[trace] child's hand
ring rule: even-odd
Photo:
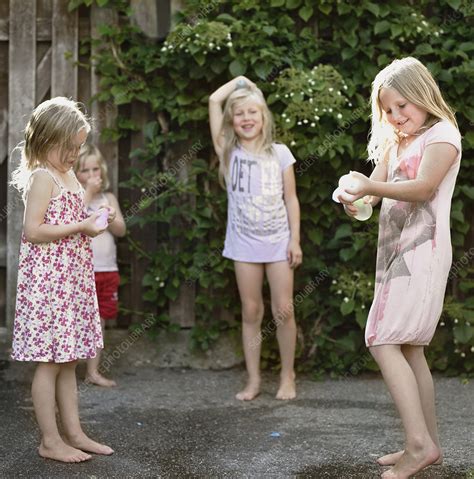
[[[102,233],[106,228],[102,228],[96,224],[96,220],[100,215],[100,211],[94,213],[86,219],[79,223],[80,227],[80,231],[84,234],[92,238]]]
[[[302,251],[299,242],[295,240],[290,240],[287,250],[287,257],[289,262],[290,268],[294,269],[298,267],[302,262]]]
[[[254,83],[246,77],[242,75],[240,76],[239,76],[234,79],[236,87],[239,83],[239,82],[243,82],[245,83],[247,87],[257,88],[256,84]]]
[[[87,179],[87,181],[85,189],[91,193],[94,194],[100,193],[102,186],[102,179],[99,177],[91,177]]]
[[[344,210],[348,216],[353,217],[357,215],[358,214],[358,210],[357,206],[356,206],[351,203],[342,202],[343,204]],[[368,195],[362,198],[365,204],[371,204],[373,199],[373,196]]]
[[[109,211],[108,218],[108,222],[109,224],[113,222],[115,220],[116,216],[116,209],[108,204],[103,204],[99,207],[102,208],[104,208],[108,210]]]
[[[344,187],[345,192],[352,195],[357,196],[354,200],[370,194],[370,190],[371,180],[366,176],[353,170],[350,174],[356,181],[354,187]],[[347,201],[342,203],[347,204]]]

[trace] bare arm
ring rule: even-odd
[[[388,164],[384,161],[378,163],[375,167],[370,177],[371,181],[383,182],[387,182],[388,172]],[[382,197],[373,195],[370,200],[370,204],[373,206],[377,205],[381,201]]]
[[[296,192],[296,184],[293,165],[284,170],[283,175],[283,186],[284,200],[287,211],[290,231],[290,242],[288,248],[288,253],[290,265],[293,268],[297,267],[302,261],[302,251],[300,245],[300,207]]]
[[[106,193],[106,196],[111,206],[115,209],[116,215],[114,221],[109,224],[108,227],[109,231],[116,237],[123,237],[126,232],[126,227],[124,219],[118,202],[115,196],[111,193]]]
[[[458,154],[457,150],[453,145],[446,143],[436,143],[428,146],[425,150],[416,178],[412,180],[387,183],[370,179],[359,173],[355,172],[354,175],[360,180],[362,187],[358,189],[345,189],[348,193],[360,196],[371,195],[409,202],[420,202],[429,200],[433,195],[441,182],[454,162]]]
[[[255,84],[245,77],[243,76],[239,76],[228,82],[212,93],[209,98],[209,114],[211,134],[216,153],[220,156],[223,150],[222,142],[222,138],[220,135],[222,125],[223,117],[222,105],[230,94],[234,91],[239,81],[243,81],[251,86],[256,87]]]
[[[54,182],[47,172],[36,172],[33,177],[28,194],[24,220],[24,233],[27,240],[32,243],[48,243],[65,237],[73,234],[82,233],[92,237],[100,233],[102,230],[96,226],[94,222],[98,215],[96,214],[81,222],[64,225],[54,225],[44,223],[44,217],[54,190]]]

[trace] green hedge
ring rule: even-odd
[[[197,347],[206,349],[222,330],[238,328],[239,302],[231,263],[220,256],[225,233],[226,197],[217,182],[217,165],[211,146],[207,113],[208,94],[235,75],[245,74],[261,87],[277,122],[277,139],[289,145],[298,161],[295,169],[302,212],[302,247],[306,258],[296,277],[299,370],[345,375],[374,368],[363,343],[363,328],[372,297],[377,233],[377,213],[366,223],[351,221],[330,198],[338,177],[352,169],[370,173],[365,151],[369,122],[369,87],[376,73],[394,58],[412,55],[424,62],[436,77],[448,102],[455,108],[463,139],[463,160],[452,208],[452,234],[456,267],[449,282],[444,316],[428,353],[433,368],[444,372],[470,374],[474,365],[474,277],[472,239],[472,211],[474,204],[474,132],[473,75],[472,2],[453,0],[408,2],[388,1],[383,4],[367,1],[254,0],[213,1],[189,0],[175,20],[175,26],[164,42],[148,41],[130,21],[127,1],[98,1],[119,10],[123,18],[121,28],[102,27],[102,51],[96,61],[103,80],[100,99],[124,106],[136,101],[147,103],[157,118],[146,126],[147,148],[132,153],[142,160],[142,169],[132,170],[128,186],[145,192],[131,224],[158,223],[160,235],[156,251],[146,253],[151,265],[143,281],[144,298],[157,304],[165,320],[168,301],[176,299],[179,286],[187,280],[197,283],[197,323],[193,336]],[[177,150],[197,153],[197,160],[192,162],[187,183],[180,182],[177,175],[164,169],[164,151]],[[263,358],[266,366],[275,366],[278,356],[273,334],[265,335]],[[107,134],[118,139],[137,127],[125,116]],[[232,311],[237,319],[224,321],[218,317],[222,308]],[[91,4],[91,0],[75,0],[72,5]],[[266,318],[264,332],[271,331],[270,318]],[[177,203],[177,198],[194,198],[190,201]],[[158,194],[146,195],[160,185]]]

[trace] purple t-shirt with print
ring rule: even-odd
[[[287,212],[283,197],[283,172],[296,161],[290,150],[284,144],[273,144],[274,155],[268,156],[258,156],[249,152],[240,146],[235,148],[231,153],[228,176],[226,183],[228,198],[228,213],[226,237],[223,256],[236,261],[260,263],[283,261],[287,260],[287,248],[290,235]]]

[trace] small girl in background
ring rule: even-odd
[[[294,365],[296,338],[296,327],[293,308],[293,288],[294,270],[302,261],[302,252],[300,246],[300,211],[296,191],[293,165],[295,159],[286,145],[273,143],[273,120],[262,93],[251,81],[244,77],[238,77],[214,91],[209,100],[210,125],[214,147],[220,161],[220,178],[225,181],[228,197],[228,216],[226,237],[223,256],[234,260],[236,278],[242,304],[242,339],[248,377],[247,386],[235,396],[240,400],[252,400],[260,393],[260,377],[261,325],[264,313],[262,292],[264,273],[270,286],[273,318],[276,324],[281,361],[280,385],[275,398],[284,400],[293,399],[296,395]]]
[[[111,192],[105,192],[109,187],[106,162],[99,149],[94,145],[86,144],[81,152],[79,159],[74,168],[77,177],[85,190],[84,201],[90,215],[107,205],[112,206],[116,212],[115,221],[109,225],[105,231],[91,240],[95,278],[95,282],[98,300],[99,310],[103,333],[105,328],[105,322],[116,319],[118,308],[118,290],[120,279],[117,263],[115,237],[121,237],[125,235],[126,227],[117,199]],[[87,367],[86,382],[105,387],[116,387],[116,382],[104,377],[99,371],[101,352],[99,348],[96,356],[87,360]]]
[[[372,86],[372,128],[368,147],[369,157],[376,165],[370,179],[359,173],[353,173],[360,186],[345,189],[349,193],[361,197],[373,205],[383,198],[380,214],[376,280],[374,300],[368,316],[365,335],[366,343],[379,366],[402,420],[405,433],[405,449],[382,457],[377,460],[380,465],[394,465],[381,476],[386,479],[406,479],[430,464],[441,464],[442,452],[438,435],[433,380],[424,355],[424,347],[430,343],[443,308],[443,301],[452,259],[452,250],[450,238],[450,213],[451,201],[461,157],[461,138],[453,112],[443,98],[435,81],[425,66],[414,58],[408,57],[391,63],[376,76]],[[354,216],[357,212],[357,207],[346,203],[345,207],[348,214]]]
[[[88,217],[85,213],[83,198],[84,192],[72,170],[91,127],[75,102],[62,97],[57,97],[42,103],[34,110],[25,130],[25,138],[20,165],[13,175],[12,184],[22,192],[25,203],[25,211],[18,270],[18,283],[13,336],[12,359],[20,361],[35,361],[37,365],[32,385],[32,399],[42,438],[38,452],[43,457],[65,462],[81,462],[92,458],[87,452],[109,455],[114,452],[111,448],[93,441],[83,431],[79,420],[76,369],[78,360],[94,357],[103,344],[95,287],[89,237],[95,237],[103,231],[96,223],[97,213]],[[58,408],[64,435],[60,435],[56,420],[56,403]],[[108,221],[113,222],[115,215],[114,207],[110,207]]]

